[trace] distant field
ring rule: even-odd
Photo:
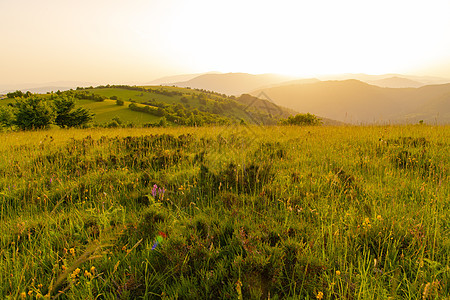
[[[109,98],[113,96],[116,96],[121,99],[125,101],[131,99],[139,103],[146,102],[151,100],[155,100],[159,102],[163,102],[172,104],[174,103],[178,103],[180,97],[171,97],[163,95],[156,94],[148,92],[144,92],[114,88],[107,88],[101,89],[102,88],[98,89],[88,89],[88,91],[105,96]]]
[[[63,299],[326,299],[447,299],[450,295],[450,209],[449,205],[450,189],[450,131],[448,126],[416,126],[354,127],[261,127],[255,126],[92,129],[0,133],[0,299],[37,298],[46,295]],[[122,109],[106,102],[99,109],[119,114]]]
[[[113,118],[117,117],[121,120],[126,123],[131,122],[135,124],[140,124],[153,123],[157,122],[160,118],[152,115],[141,112],[131,111],[127,106],[132,102],[125,101],[124,106],[120,106],[116,105],[116,100],[106,100],[102,102],[97,102],[89,100],[78,100],[78,106],[81,106],[91,110],[91,112],[95,114],[93,121],[100,124],[110,122]]]

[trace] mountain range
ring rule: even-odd
[[[351,124],[386,123],[415,123],[421,120],[430,123],[450,123],[450,80],[444,78],[425,76],[416,76],[396,74],[373,75],[361,74],[345,74],[306,79],[301,79],[271,74],[255,75],[243,73],[214,73],[195,76],[186,81],[168,83],[176,86],[215,91],[220,93],[237,96],[246,93],[260,97],[262,92],[266,98],[279,105],[304,113],[308,112],[327,118]]]
[[[415,123],[422,120],[428,123],[450,123],[450,84],[432,85],[423,86],[418,88],[384,88],[353,79],[337,81],[324,81],[308,84],[297,84],[267,88],[254,91],[253,96],[263,92],[273,101],[278,104],[304,113],[308,112],[347,123],[357,124],[366,123]]]
[[[322,76],[315,78],[299,78],[274,74],[261,74],[257,75],[245,73],[230,73],[208,72],[210,73],[192,74],[188,74],[159,78],[147,84],[150,85],[173,85],[181,87],[187,87],[199,89],[209,90],[225,94],[238,96],[245,93],[259,89],[284,85],[288,85],[296,83],[301,84],[314,83],[319,81],[342,80],[355,79],[373,85],[381,87],[398,88],[420,87],[425,85],[450,83],[450,79],[427,76],[419,76],[396,74],[373,75],[363,74],[345,74]]]
[[[227,73],[223,74],[203,74],[191,79],[187,81],[171,83],[174,85],[180,87],[187,87],[199,89],[209,90],[228,95],[233,95],[237,96],[259,88],[264,86],[282,83],[293,79],[291,77],[273,74],[262,74],[258,75],[243,73]]]
[[[416,76],[396,74],[373,75],[361,74],[348,74],[324,76],[316,78],[298,78],[273,74],[266,74],[256,75],[244,73],[226,73],[210,72],[198,74],[187,74],[160,78],[152,81],[147,85],[171,85],[181,87],[211,91],[223,94],[237,96],[248,94],[262,98],[297,112],[315,114],[323,118],[351,124],[388,123],[415,123],[421,120],[428,123],[437,124],[450,124],[450,80],[444,78],[425,76]],[[0,85],[0,90],[4,93],[18,89],[39,93],[58,90],[62,91],[80,86],[88,86],[93,84],[82,82],[55,82],[38,85],[32,85],[27,89],[18,87]]]
[[[56,81],[58,82],[36,83],[12,84],[0,84],[0,94],[5,94],[19,90],[23,92],[29,91],[33,93],[45,93],[53,91],[59,91],[57,90],[64,91],[77,88],[78,87],[84,87],[96,85],[90,82],[68,81]]]

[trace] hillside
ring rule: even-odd
[[[57,82],[35,83],[11,84],[0,84],[0,94],[4,94],[18,90],[20,90],[23,92],[29,91],[33,93],[45,93],[53,91],[64,91],[68,90],[73,89],[80,86],[90,86],[95,85],[90,82],[68,81],[55,81]]]
[[[319,79],[323,81],[336,80],[346,80],[353,79],[357,80],[371,84],[375,81],[386,80],[390,81],[394,78],[400,78],[403,80],[409,80],[421,83],[424,85],[430,85],[443,84],[450,83],[450,79],[446,78],[431,76],[422,76],[402,74],[387,74],[373,75],[361,73],[356,74],[351,73],[347,74],[341,74],[333,75],[319,76]]]
[[[395,77],[386,78],[378,80],[376,80],[368,81],[367,83],[381,87],[398,88],[406,88],[413,87],[415,88],[420,87],[425,85],[424,83],[409,79],[401,77],[393,76]]]
[[[364,123],[416,121],[416,119],[407,117],[420,114],[424,121],[431,121],[439,123],[449,123],[450,119],[447,112],[438,110],[438,107],[445,108],[450,99],[450,84],[438,85],[431,85],[418,88],[382,88],[355,80],[345,80],[343,81],[326,81],[309,84],[298,84],[286,86],[282,86],[259,90],[252,93],[254,95],[264,91],[276,104],[294,109],[300,112],[309,112],[320,116],[354,124]],[[430,105],[434,101],[438,101],[437,105]],[[422,107],[428,107],[427,111],[422,111]]]
[[[52,99],[64,95],[77,98],[77,107],[85,107],[95,114],[93,123],[103,126],[112,122],[118,122],[123,125],[127,124],[157,126],[164,118],[170,125],[187,125],[192,126],[230,124],[243,122],[247,124],[276,124],[279,119],[287,117],[297,112],[277,106],[277,114],[271,113],[270,108],[275,106],[266,100],[256,98],[250,103],[243,98],[229,97],[219,93],[174,87],[149,87],[111,86],[107,85],[94,88],[80,88],[60,93],[45,94],[40,96],[48,99]],[[1,99],[0,106],[13,105],[15,101],[11,99]],[[116,100],[123,101],[123,105],[117,105]]]
[[[184,74],[169,76],[158,78],[147,83],[144,85],[171,85],[177,82],[189,81],[190,80],[194,78],[202,75],[211,74],[221,74],[218,72],[209,72],[205,73],[189,74]]]
[[[265,86],[281,83],[293,79],[289,77],[271,74],[266,74],[256,75],[244,73],[227,73],[225,74],[204,74],[187,81],[174,83],[174,85],[181,87],[186,87],[209,90],[229,95],[235,95],[237,96]]]

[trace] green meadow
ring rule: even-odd
[[[243,95],[237,98],[209,91],[165,86],[147,86],[143,87],[131,86],[112,86],[108,85],[91,88],[81,88],[62,92],[58,91],[45,94],[36,94],[32,97],[37,97],[50,106],[54,108],[54,100],[67,97],[75,102],[76,108],[86,109],[93,115],[92,122],[81,127],[122,127],[175,126],[184,125],[193,126],[234,124],[239,123],[272,125],[296,112],[275,105],[271,102],[248,95]],[[17,92],[7,94],[9,98],[0,99],[0,130],[8,130],[13,129],[5,119],[5,112],[17,112],[17,100],[26,94],[18,95]],[[328,124],[328,120],[323,121]]]
[[[94,115],[94,122],[101,124],[107,123],[114,119],[114,118],[118,118],[124,122],[131,122],[136,125],[140,125],[149,123],[153,123],[157,122],[160,118],[146,113],[133,111],[128,108],[128,105],[132,102],[124,101],[124,106],[120,106],[116,105],[116,101],[114,100],[107,99],[101,102],[97,102],[83,99],[77,101],[77,106],[85,108],[90,110]]]
[[[44,130],[31,132],[0,132],[0,298],[7,299],[450,299],[450,183],[450,126],[411,125],[407,126],[338,127],[244,126]],[[98,119],[114,116],[121,118],[132,112],[134,122],[152,122],[152,115],[133,112],[109,99],[102,102],[81,100],[95,112]],[[114,95],[128,100],[129,96],[114,90]]]

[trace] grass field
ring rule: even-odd
[[[283,117],[289,116],[293,113],[283,108],[275,109],[262,100],[249,103],[215,93],[184,88],[161,86],[134,87],[126,86],[117,86],[113,87],[103,87],[63,92],[61,98],[65,95],[75,98],[76,106],[89,109],[94,115],[91,125],[108,126],[115,118],[119,118],[123,125],[129,124],[139,127],[144,124],[157,124],[163,115],[166,117],[168,126],[181,124],[188,125],[221,124],[238,123],[242,121],[248,124],[264,124],[268,125],[275,124]],[[15,104],[16,100],[11,98],[0,99],[0,109]],[[61,97],[57,94],[39,94],[38,96],[47,100],[52,107],[52,98]],[[137,106],[151,108],[147,112],[129,108],[131,103]],[[113,98],[124,101],[124,106],[118,106]],[[94,101],[93,95],[99,96],[101,101]],[[163,111],[155,113],[159,106]],[[84,96],[79,95],[84,93]]]
[[[132,102],[124,101],[124,106],[120,106],[116,105],[116,101],[107,99],[101,102],[97,102],[89,100],[78,100],[77,103],[78,106],[83,107],[90,110],[94,114],[94,122],[98,124],[102,124],[110,122],[114,118],[118,118],[126,123],[131,122],[136,125],[140,125],[150,123],[156,123],[160,118],[152,115],[141,112],[133,111],[128,108],[128,105]]]
[[[441,299],[450,298],[450,172],[450,126],[409,126],[355,127],[263,127],[255,126],[184,128],[58,130],[0,133],[0,298],[121,299]]]

